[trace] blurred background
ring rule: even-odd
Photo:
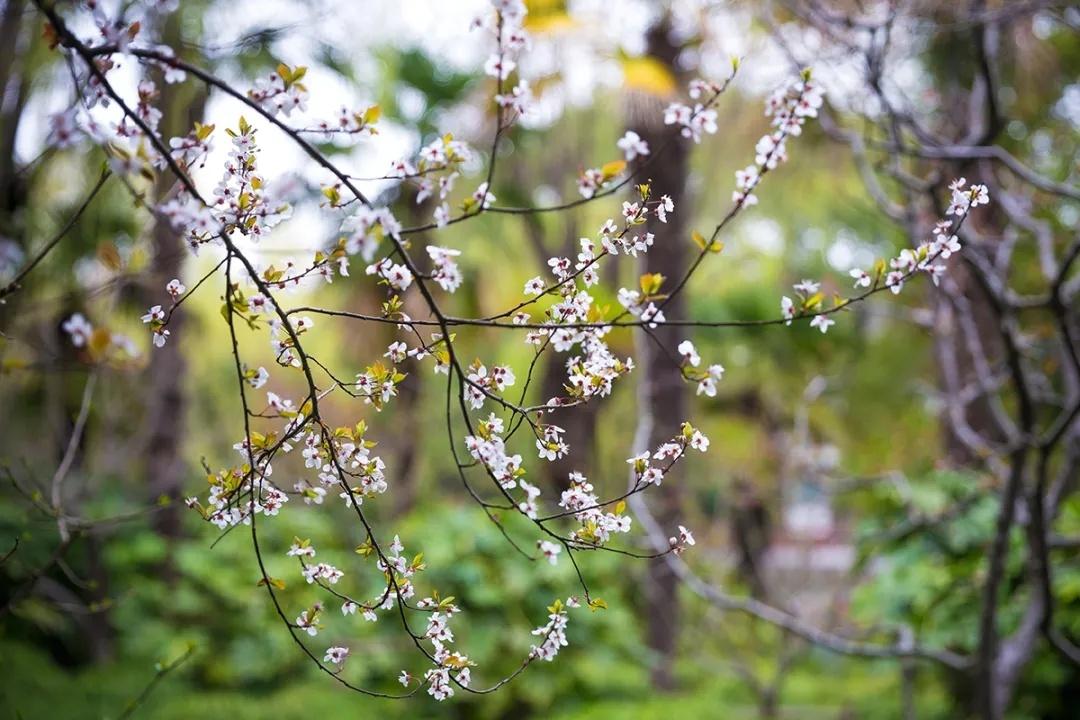
[[[0,717],[118,718],[164,666],[191,652],[135,709],[138,716],[160,718],[514,717],[937,718],[965,716],[975,693],[969,673],[932,661],[843,655],[708,598],[658,566],[597,552],[582,558],[582,569],[609,609],[572,616],[567,650],[490,696],[390,703],[350,694],[320,675],[295,648],[261,589],[247,534],[219,536],[181,501],[206,489],[205,470],[231,462],[242,429],[217,285],[186,303],[165,349],[155,351],[137,318],[174,276],[192,285],[216,260],[193,256],[115,183],[105,184],[72,230],[0,308],[0,554],[13,550],[0,565]],[[1047,255],[1065,255],[1080,227],[1076,187],[1080,141],[1080,10],[1068,2],[767,2],[529,0],[532,48],[521,61],[539,102],[504,142],[493,192],[506,205],[573,199],[578,171],[618,158],[615,142],[629,126],[662,135],[648,123],[697,76],[722,80],[741,56],[740,76],[719,103],[719,132],[660,161],[653,177],[677,175],[678,221],[664,253],[691,258],[690,230],[711,228],[728,209],[734,171],[747,165],[766,126],[763,97],[808,64],[827,91],[828,115],[789,143],[790,161],[762,183],[759,205],[743,214],[694,278],[678,314],[713,320],[774,318],[782,295],[803,277],[822,279],[826,293],[850,294],[848,271],[894,255],[930,215],[911,200],[918,183],[939,191],[954,175],[989,184],[994,199],[1013,197],[1017,210],[976,225],[979,243],[1014,242],[1002,277],[1022,294],[1038,293]],[[953,345],[996,344],[994,322],[943,326],[941,293],[920,279],[898,297],[882,294],[844,314],[826,336],[806,326],[701,330],[690,334],[703,356],[728,368],[717,396],[673,399],[713,443],[648,499],[658,518],[693,528],[698,544],[684,558],[699,580],[736,598],[751,597],[839,635],[891,646],[912,641],[969,656],[978,647],[980,592],[1000,504],[1001,478],[961,431],[992,436],[987,417],[1017,412],[1009,397],[980,409],[960,402],[945,358]],[[492,82],[480,70],[488,50],[467,28],[484,1],[190,0],[161,29],[181,55],[245,89],[280,63],[307,66],[312,116],[380,103],[380,134],[371,140],[319,144],[350,173],[372,177],[445,131],[481,149],[490,147]],[[443,382],[416,367],[397,402],[369,423],[394,490],[370,511],[426,556],[428,582],[452,590],[468,613],[458,638],[485,670],[512,669],[550,598],[576,592],[572,566],[524,563],[462,492],[446,443]],[[30,1],[2,0],[0,9],[0,285],[5,285],[84,200],[102,172],[101,151],[47,149],[48,116],[72,102],[68,71],[42,35],[43,17]],[[518,302],[523,283],[617,212],[619,196],[553,215],[488,215],[439,231],[438,244],[461,249],[465,283],[452,302],[455,315],[490,315]],[[639,403],[632,381],[566,421],[577,450],[575,465],[535,468],[546,494],[555,494],[571,467],[585,471],[604,497],[621,492]],[[306,257],[338,231],[318,208],[321,177],[281,135],[260,133],[262,172],[292,185],[295,215],[249,252],[263,263]],[[1049,646],[1038,645],[1017,679],[1009,717],[1076,718],[1080,669]],[[1080,639],[1080,501],[1065,492],[1052,524],[1056,629]],[[322,317],[308,344],[325,363],[355,373],[384,353],[392,334]],[[398,627],[384,622],[357,625],[351,669],[367,684],[391,690],[407,646]],[[75,311],[131,334],[142,353],[136,362],[90,366],[66,340],[59,325]],[[977,154],[874,152],[875,142],[939,147],[909,128],[891,136],[884,98],[902,98],[918,127],[967,147],[1002,146],[1050,188]],[[284,511],[268,551],[271,575],[293,577],[283,553],[295,535],[347,550],[356,531],[340,515]],[[166,87],[164,127],[181,136],[196,119],[234,127],[239,105],[192,82]],[[1020,528],[1007,549],[1000,627],[1004,637],[1021,625],[1028,594],[1020,587],[1027,558]],[[486,360],[525,369],[532,353],[516,336],[470,328],[459,342]],[[295,303],[375,311],[383,296],[368,282],[339,282],[310,290]],[[432,211],[392,182],[371,181],[363,189],[391,204],[406,226],[426,221]],[[64,457],[71,537],[60,538],[48,488]],[[1051,352],[1037,358],[1048,391],[1075,392]],[[273,366],[264,337],[240,337],[249,364]],[[1023,331],[1033,348],[1054,332],[1050,319],[1034,317]],[[559,392],[560,366],[541,366],[537,397]],[[1066,474],[1078,440],[1070,430],[1052,469]],[[630,330],[610,336],[617,355],[635,352]],[[283,373],[270,390],[295,398],[304,392]],[[483,156],[459,187],[463,196],[482,180]],[[990,95],[992,124],[966,135]],[[204,175],[213,183],[226,143],[221,142]],[[328,411],[349,419],[356,409],[330,399]],[[614,281],[596,294],[617,308]],[[619,267],[625,285],[638,274],[631,262]],[[970,358],[958,371],[977,377],[980,363]]]

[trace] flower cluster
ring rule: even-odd
[[[937,222],[932,230],[931,239],[922,242],[915,248],[905,248],[887,262],[880,259],[870,271],[853,267],[849,272],[855,288],[863,291],[863,297],[885,287],[896,296],[902,291],[906,281],[919,272],[927,273],[936,287],[948,269],[942,262],[962,250],[958,233],[971,208],[990,203],[989,191],[985,185],[975,184],[965,189],[966,179],[961,177],[950,184],[951,202],[946,214],[954,217]],[[805,279],[794,286],[796,301],[786,295],[781,298],[781,316],[786,325],[790,325],[793,319],[801,315],[810,315],[810,326],[819,329],[824,335],[835,322],[830,314],[846,306],[849,300],[836,298],[832,309],[825,309],[821,283]]]
[[[648,273],[642,275],[639,279],[640,290],[633,290],[625,288],[619,288],[617,298],[620,304],[632,315],[651,328],[655,328],[666,321],[666,317],[657,302],[663,299],[660,291],[666,278],[658,273]]]
[[[687,339],[678,345],[677,350],[682,359],[682,364],[681,368],[683,377],[698,382],[697,395],[705,394],[709,397],[715,397],[717,391],[716,384],[722,379],[725,369],[721,364],[711,364],[704,370],[697,370],[701,362],[701,358],[692,342]]]
[[[332,120],[316,120],[309,129],[305,127],[304,131],[317,133],[329,139],[337,135],[349,135],[361,137],[371,137],[378,133],[376,123],[381,115],[381,108],[377,105],[372,105],[361,111],[351,110],[345,106],[341,107],[336,118]]]
[[[364,205],[342,222],[341,230],[345,235],[345,250],[350,255],[359,254],[365,262],[371,263],[384,237],[398,237],[402,227],[388,208]]]
[[[460,286],[463,279],[460,269],[453,258],[460,256],[461,252],[457,250],[429,245],[426,249],[434,267],[430,277],[444,290],[453,294]]]
[[[714,134],[718,131],[717,120],[717,112],[701,103],[697,103],[692,107],[679,103],[672,103],[665,109],[664,118],[664,124],[679,126],[683,137],[692,139],[696,143],[700,142],[703,134]]]
[[[429,598],[417,604],[421,607],[434,607],[439,608],[430,614],[424,637],[430,641],[433,647],[432,656],[436,665],[425,672],[425,679],[428,685],[427,693],[440,702],[454,695],[454,686],[450,679],[453,672],[453,682],[467,689],[471,681],[471,666],[476,665],[466,656],[456,651],[451,652],[446,646],[455,640],[449,624],[454,614],[460,610],[452,604],[438,604],[435,599]]]
[[[736,189],[733,193],[733,201],[739,206],[756,204],[757,199],[753,192],[763,175],[787,160],[786,143],[788,136],[799,136],[807,119],[816,117],[823,100],[824,89],[811,79],[810,70],[805,70],[799,79],[776,90],[766,101],[765,115],[772,117],[773,130],[760,138],[755,147],[755,164],[736,171]]]
[[[305,111],[308,97],[307,88],[301,81],[306,74],[307,67],[292,68],[280,63],[275,72],[257,80],[253,89],[248,92],[248,96],[271,115],[282,114],[288,116],[295,110]]]
[[[487,367],[478,361],[472,363],[467,376],[467,385],[464,391],[466,401],[472,409],[477,410],[482,409],[486,397],[494,397],[496,393],[501,393],[507,388],[513,386],[516,380],[514,373],[508,366],[493,366],[489,371]]]
[[[949,186],[951,193],[951,201],[945,215],[964,216],[972,208],[990,203],[989,192],[985,185],[975,184],[965,190],[966,178],[960,178],[953,181]]]
[[[491,0],[493,12],[474,19],[473,27],[485,30],[493,36],[496,42],[496,48],[484,63],[484,73],[497,79],[501,85],[517,68],[516,58],[529,46],[529,37],[522,27],[526,14],[526,8],[523,0]],[[509,92],[511,96],[524,97],[528,92],[528,85],[519,85]],[[503,100],[497,102],[502,106],[512,105],[503,94]]]
[[[433,218],[437,227],[444,227],[450,220],[449,196],[464,168],[474,157],[472,149],[465,143],[448,133],[437,138],[420,149],[414,160],[402,159],[393,162],[388,177],[411,183],[415,188],[415,203],[420,204],[437,195],[439,201],[434,210]],[[467,212],[472,209],[476,201],[473,197],[463,203],[463,209]]]
[[[565,632],[568,622],[567,609],[578,607],[579,603],[575,598],[571,597],[564,603],[557,599],[548,609],[548,623],[533,630],[531,634],[542,638],[540,645],[533,645],[530,650],[530,658],[537,658],[550,662],[554,659],[562,648],[568,645]]]
[[[113,332],[103,327],[96,328],[82,313],[77,312],[68,317],[61,325],[61,329],[68,337],[73,347],[79,349],[85,358],[94,363],[106,363],[116,366],[125,366],[138,357],[140,353],[131,338],[121,333]]]
[[[517,487],[517,480],[526,474],[522,466],[522,456],[518,454],[509,455],[502,437],[504,426],[502,420],[492,413],[488,418],[477,423],[477,435],[466,436],[464,440],[467,449],[473,458],[480,461],[503,490],[509,490]]]
[[[625,515],[625,503],[621,501],[614,505],[613,511],[607,512],[594,492],[594,488],[580,472],[573,472],[569,474],[570,487],[562,492],[558,506],[571,513],[580,525],[572,533],[570,537],[576,542],[586,546],[599,546],[608,542],[614,533],[629,533],[631,526],[631,519]],[[551,554],[548,559],[554,564],[557,558]],[[553,552],[558,553],[558,545]]]
[[[419,601],[418,574],[426,567],[422,553],[407,555],[399,536],[378,538],[366,515],[390,490],[387,473],[363,418],[330,424],[343,394],[369,416],[393,403],[407,377],[403,362],[431,359],[436,373],[445,374],[468,433],[450,437],[456,460],[461,440],[473,462],[455,462],[466,488],[481,472],[501,501],[480,503],[515,515],[536,533],[537,559],[556,565],[582,551],[613,550],[612,541],[632,530],[625,498],[658,487],[689,451],[707,452],[710,438],[688,422],[660,446],[628,459],[632,486],[621,496],[603,499],[585,475],[573,471],[553,510],[551,496],[527,474],[523,453],[553,463],[571,452],[568,430],[552,422],[556,412],[612,395],[615,381],[635,370],[610,342],[615,325],[655,327],[668,321],[663,312],[670,295],[681,291],[690,274],[669,291],[661,274],[645,273],[634,288],[617,289],[618,316],[608,314],[601,272],[610,273],[618,255],[635,258],[671,240],[664,236],[676,202],[644,182],[599,229],[565,254],[545,258],[546,272],[525,282],[524,299],[505,313],[474,320],[448,314],[435,287],[452,294],[464,285],[460,249],[413,241],[412,234],[471,219],[494,206],[493,165],[472,191],[455,188],[479,161],[468,145],[443,133],[392,164],[385,178],[411,187],[416,204],[434,204],[431,225],[404,229],[389,206],[373,204],[324,156],[319,163],[337,178],[314,203],[341,228],[307,259],[263,264],[246,256],[241,241],[260,240],[288,215],[290,208],[259,172],[255,127],[242,117],[229,135],[224,171],[210,192],[200,192],[189,170],[206,164],[213,145],[215,125],[198,123],[182,137],[159,139],[161,93],[147,77],[138,77],[131,104],[118,122],[102,122],[99,111],[118,97],[106,78],[139,35],[138,25],[111,19],[91,2],[104,47],[90,67],[69,46],[85,103],[51,118],[50,143],[68,148],[84,137],[105,148],[112,168],[141,201],[157,172],[172,172],[180,186],[146,205],[180,232],[191,250],[219,254],[225,275],[222,313],[228,323],[246,423],[244,435],[233,447],[240,456],[208,474],[206,493],[186,503],[223,532],[242,523],[274,540],[263,520],[295,512],[346,512],[367,532],[346,562],[326,562],[309,541],[296,538],[285,555],[297,559],[302,592],[318,595],[288,613],[290,631],[316,638],[330,620],[324,602],[341,602],[341,622],[376,621],[382,612],[423,613],[425,630],[409,632],[431,664],[419,677],[402,671],[401,683],[443,701],[471,685],[473,661],[453,648],[458,605],[434,591]],[[511,80],[529,40],[523,29],[525,6],[521,0],[491,0],[490,10],[474,24],[495,41],[485,66],[496,116],[494,164],[502,135],[527,110],[533,92],[525,79]],[[306,68],[282,65],[239,99],[316,154],[300,135],[375,137],[380,113],[377,105],[293,128],[281,119],[306,110]],[[787,159],[786,143],[822,105],[822,90],[807,72],[769,97],[765,107],[773,128],[756,143],[755,163],[737,172],[731,217],[754,202],[762,177]],[[946,259],[961,249],[957,230],[971,209],[990,201],[986,187],[959,180],[951,185],[950,219],[937,225],[930,240],[868,271],[850,271],[857,289],[899,291],[914,272],[926,272],[937,282]],[[394,334],[374,357],[342,373],[304,348],[318,312],[377,322]],[[286,305],[287,294],[307,285],[349,276],[350,260],[358,255],[366,270],[352,281],[386,286],[380,316]],[[620,159],[582,170],[576,184],[584,202],[612,193],[631,181],[625,172],[632,162],[635,174],[662,151],[631,130],[614,142]],[[528,370],[482,358],[468,362],[454,334],[459,324],[502,328],[523,338],[533,356]],[[672,103],[663,112],[663,121],[694,142],[718,131],[715,101],[728,85],[695,79],[688,88],[692,104]],[[782,322],[808,315],[812,326],[826,333],[843,301],[827,310],[819,281],[803,280],[781,302]],[[73,314],[62,326],[81,358],[130,353],[130,341]],[[268,390],[272,378],[265,367],[247,365],[233,324],[265,333],[283,382],[302,381],[304,390],[293,399]],[[538,639],[523,663],[553,659],[566,644],[567,609],[579,606],[572,596],[548,607],[548,622],[532,631]],[[185,286],[179,277],[165,285],[166,299],[141,316],[159,348],[169,339],[172,313],[206,278]],[[702,396],[715,397],[724,366],[704,363],[691,339],[676,346],[680,373]],[[523,408],[535,362],[546,352],[559,355],[559,394]],[[164,70],[167,82],[184,80],[182,65],[168,50],[141,50],[130,57],[136,67]],[[337,642],[310,656],[342,673],[351,649]],[[681,525],[660,552],[681,553],[696,543],[691,532]],[[724,220],[707,240],[697,232],[692,237],[704,253],[718,251]],[[376,594],[353,597],[347,586],[366,583],[365,571],[379,581]],[[413,321],[404,309],[416,298],[426,319]],[[272,595],[284,582],[264,574],[263,583]],[[515,403],[506,391],[519,383],[525,385]],[[605,607],[585,592],[590,608]],[[462,214],[450,216],[455,196]],[[333,392],[332,409],[320,402]],[[253,391],[267,392],[264,406]]]

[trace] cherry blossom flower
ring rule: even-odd
[[[782,296],[780,306],[781,304],[781,314],[785,321],[785,325],[790,325],[795,315],[795,309],[793,301],[787,296]]]
[[[654,303],[650,302],[646,308],[641,313],[641,320],[647,324],[650,329],[654,329],[660,324],[666,323],[666,318],[663,312]]]
[[[344,220],[341,226],[342,232],[347,234],[345,249],[351,255],[359,253],[365,262],[371,262],[382,239],[387,236],[398,237],[401,227],[388,208],[374,208],[363,206]]]
[[[849,275],[854,279],[854,287],[870,287],[872,283],[872,277],[864,271],[858,268],[854,268],[849,271]]]
[[[971,199],[971,207],[976,207],[980,205],[984,205],[989,204],[990,199],[988,189],[986,185],[978,184],[973,184],[970,189]]]
[[[946,211],[946,215],[962,216],[966,214],[970,208],[989,203],[990,198],[988,189],[985,185],[975,184],[965,190],[966,179],[962,177],[950,182],[949,189],[952,193],[950,204]]]
[[[537,276],[526,282],[524,288],[524,293],[530,295],[539,295],[544,291],[545,287],[544,281],[541,277]]]
[[[327,649],[323,659],[326,662],[332,663],[336,665],[341,665],[345,661],[349,654],[349,650],[347,647],[337,646],[332,646]]]
[[[164,322],[165,317],[165,313],[162,309],[162,305],[153,305],[148,311],[148,312],[141,317],[142,322],[147,324]]]
[[[365,271],[367,275],[376,275],[383,279],[387,285],[395,290],[402,291],[407,290],[412,283],[414,278],[410,270],[404,264],[395,264],[387,258],[374,264],[368,266]]]
[[[905,272],[901,270],[893,270],[886,274],[885,284],[894,295],[901,293],[905,279]]]
[[[494,54],[487,59],[484,65],[484,73],[504,81],[511,74],[516,67],[516,63],[512,60],[500,54]]]
[[[812,318],[809,326],[818,328],[821,332],[823,334],[827,333],[829,327],[835,324],[835,320],[826,315],[820,314]]]
[[[300,629],[303,630],[309,635],[313,637],[317,635],[320,629],[317,618],[319,607],[312,610],[303,610],[293,623]]]
[[[495,102],[502,108],[514,111],[520,114],[526,113],[529,109],[533,101],[533,97],[531,89],[528,82],[522,79],[515,85],[509,93],[495,94]]]
[[[77,118],[77,112],[74,107],[63,112],[52,114],[49,119],[50,127],[49,143],[54,147],[61,149],[72,147],[80,136]]]
[[[548,561],[552,565],[556,565],[558,560],[558,556],[562,549],[558,544],[546,540],[536,542],[541,553]]]
[[[672,103],[665,109],[664,118],[664,124],[681,126],[682,137],[690,138],[696,143],[700,142],[702,134],[716,134],[718,127],[716,122],[717,116],[716,110],[708,109],[698,103],[694,108],[678,103]]]
[[[669,538],[669,544],[675,554],[681,554],[687,547],[695,545],[696,542],[691,532],[685,527],[679,524],[677,536]]]
[[[591,168],[583,171],[579,177],[577,183],[579,193],[586,198],[591,198],[595,196],[599,188],[604,184],[605,180],[603,172],[597,168]]]
[[[497,199],[495,195],[488,190],[488,182],[483,182],[472,195],[472,201],[482,209],[485,209],[491,206]]]
[[[63,331],[69,335],[72,343],[75,347],[82,347],[87,344],[93,332],[93,327],[81,313],[75,313],[62,324]]]
[[[407,345],[403,342],[398,341],[391,343],[388,347],[388,351],[383,355],[395,363],[400,363],[406,359],[408,352]]]
[[[674,211],[674,201],[667,195],[663,195],[655,208],[655,213],[658,219],[663,223],[667,223],[667,214]]]
[[[548,623],[533,630],[531,634],[544,638],[539,646],[534,645],[530,650],[530,657],[538,658],[548,662],[553,661],[561,648],[567,646],[568,642],[565,633],[568,622],[565,607],[570,607],[569,598],[565,606],[558,600],[549,608]]]
[[[935,255],[939,255],[943,259],[948,259],[953,254],[959,252],[962,248],[959,238],[955,235],[950,235],[942,234],[936,236],[934,240],[930,245],[930,252]]]
[[[631,162],[640,156],[644,156],[649,155],[650,151],[648,143],[644,140],[634,131],[627,131],[616,143],[617,147],[622,150],[626,161]]]
[[[453,258],[460,255],[461,251],[429,245],[426,250],[432,261],[434,266],[432,277],[445,291],[453,293],[461,285],[463,277],[459,268]]]
[[[700,363],[701,359],[692,342],[688,340],[684,340],[677,346],[677,351],[682,357],[684,362],[686,362],[693,367],[697,367]]]
[[[315,548],[308,542],[297,539],[293,543],[287,553],[288,556],[303,557],[314,557],[316,553]]]
[[[166,286],[167,293],[175,300],[179,299],[186,291],[186,287],[177,279],[173,278]]]
[[[725,371],[724,367],[719,364],[713,364],[708,367],[707,374],[699,379],[696,394],[701,395],[703,394],[709,397],[715,397],[717,392],[717,384],[722,378]]]

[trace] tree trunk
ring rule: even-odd
[[[676,210],[663,225],[653,217],[639,230],[656,235],[654,247],[639,260],[641,273],[659,273],[667,278],[667,288],[687,273],[689,265],[686,219],[688,215],[686,185],[690,149],[680,137],[678,127],[662,124],[662,101],[655,97],[640,97],[631,104],[628,114],[631,128],[647,141],[654,152],[671,139],[662,157],[658,157],[649,167],[653,196],[669,195],[674,201]],[[645,386],[642,396],[653,415],[652,431],[647,446],[652,448],[677,434],[680,426],[687,418],[687,394],[680,370],[659,347],[675,348],[685,334],[677,328],[662,325],[650,333],[657,342],[647,339],[639,344],[640,380]],[[663,558],[649,561],[646,590],[647,642],[656,655],[651,675],[653,684],[659,690],[672,690],[676,684],[672,673],[679,629],[678,579]],[[664,528],[671,528],[679,520],[682,495],[678,473],[672,471],[653,500],[656,520]],[[674,73],[679,48],[671,43],[668,24],[664,19],[648,32],[648,53]],[[685,316],[682,296],[674,296],[666,305],[664,311],[668,320]]]
[[[546,487],[562,492],[570,487],[569,474],[575,471],[590,476],[593,470],[592,460],[594,456],[596,430],[601,403],[595,401],[552,411],[547,416],[546,421],[563,428],[571,446],[571,452],[553,461],[544,464],[540,469]],[[542,403],[554,397],[567,397],[565,386],[567,380],[566,359],[575,353],[558,353],[549,347],[542,360],[543,374],[538,402]],[[526,216],[526,228],[532,244],[537,251],[539,261],[543,264],[547,261],[549,254],[545,249],[542,226],[534,216]],[[568,219],[564,232],[561,246],[555,254],[565,257],[574,257],[578,250],[578,239],[577,226],[573,219]]]
[[[182,535],[182,505],[180,501],[188,471],[183,455],[187,401],[184,385],[187,365],[178,339],[183,338],[186,321],[184,308],[172,313],[169,323],[173,341],[152,350],[152,361],[147,370],[143,433],[144,443],[139,456],[146,459],[143,475],[147,495],[152,503],[166,496],[171,502],[152,515],[153,528],[168,541],[169,558],[161,569],[166,578],[174,575],[171,556],[174,540]],[[145,305],[164,304],[166,284],[174,278],[182,278],[183,265],[188,252],[181,236],[167,222],[157,221],[152,229],[153,261],[146,283],[140,286],[137,293]],[[161,97],[160,134],[166,138],[186,135],[202,115],[206,97],[201,88],[193,98],[185,94],[189,86],[164,83],[159,75],[156,80]],[[165,19],[163,38],[170,47],[182,46],[180,12]],[[167,173],[162,173],[155,189],[159,198],[168,193],[175,180]]]

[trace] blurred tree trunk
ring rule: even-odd
[[[675,201],[675,209],[667,224],[661,224],[653,217],[639,230],[656,234],[654,247],[640,258],[639,268],[642,273],[659,273],[668,278],[665,287],[669,288],[687,273],[690,260],[686,220],[688,216],[686,182],[689,169],[689,147],[679,136],[679,127],[662,125],[663,101],[655,96],[639,95],[630,103],[627,124],[644,139],[656,153],[667,141],[671,143],[649,167],[653,196],[669,195]],[[646,447],[652,448],[677,434],[680,426],[687,418],[687,392],[679,369],[659,346],[675,348],[684,335],[678,328],[662,325],[649,333],[656,339],[639,342],[640,382],[646,384],[642,394],[653,417],[652,430]],[[656,655],[651,679],[656,689],[671,690],[675,684],[673,673],[679,626],[678,579],[663,559],[649,561],[646,590],[647,642]],[[671,528],[679,520],[682,498],[681,483],[677,472],[671,472],[660,491],[651,497],[656,520],[662,528]],[[679,50],[669,38],[670,28],[665,18],[647,32],[648,53],[676,75],[676,60]],[[681,293],[670,300],[663,311],[668,319],[684,317],[685,306]]]
[[[576,470],[588,476],[591,472],[600,403],[594,402],[553,411],[547,416],[547,421],[564,429],[572,449],[571,453],[543,465],[541,470],[547,486],[561,492],[569,488],[569,475]],[[545,264],[552,254],[573,258],[578,252],[578,239],[577,226],[572,217],[567,217],[561,246],[553,252],[546,250],[546,244],[543,239],[543,227],[536,216],[525,215],[526,229],[541,264]],[[565,386],[567,379],[566,361],[573,353],[558,353],[549,347],[542,362],[543,372],[538,403],[543,403],[552,398],[567,396]]]
[[[34,249],[34,240],[27,232],[28,174],[20,174],[16,159],[15,141],[29,95],[31,70],[28,66],[37,31],[36,20],[23,0],[7,0],[0,9],[0,238],[16,242],[25,251],[24,264]],[[56,602],[58,594],[81,609],[73,613],[82,645],[79,657],[102,663],[113,656],[115,635],[108,613],[108,579],[100,541],[92,536],[78,539],[78,546],[68,544],[73,538],[59,537],[55,540],[59,557],[71,561],[71,575],[78,577],[78,582],[60,573],[39,577],[29,591]],[[74,392],[75,383],[64,376],[46,375],[39,389],[49,432],[41,440],[55,459],[55,465],[43,474],[50,474],[63,460],[75,426],[74,418],[80,413],[79,392]],[[74,458],[69,466],[67,487],[57,484],[57,493],[65,512],[76,515],[87,494],[82,469],[85,448],[88,444],[87,432],[83,431],[76,446]],[[59,327],[67,307],[62,304],[38,325],[42,353],[60,365],[70,362],[71,349]],[[14,319],[26,304],[21,293],[17,292],[6,299],[3,309],[4,317]],[[90,607],[101,608],[92,614],[85,614]]]
[[[561,492],[569,488],[569,474],[574,471],[590,476],[594,468],[592,464],[600,404],[592,402],[561,410],[553,410],[545,420],[563,428],[571,446],[571,453],[541,466],[538,471],[544,488],[551,488]],[[536,168],[517,163],[511,170],[516,192],[525,197],[538,182],[556,188],[564,178],[567,168],[574,167],[594,150],[587,133],[568,134],[544,153]],[[541,267],[545,267],[549,257],[556,256],[574,258],[580,250],[577,217],[573,212],[561,216],[561,239],[554,248],[548,236],[549,229],[539,215],[525,214],[520,216],[527,239]],[[565,386],[567,378],[566,361],[573,353],[558,353],[549,347],[539,362],[540,378],[538,403],[566,395]]]
[[[997,326],[998,320],[987,303],[970,269],[956,260],[949,264],[949,274],[961,291],[952,300],[943,292],[934,292],[934,343],[941,384],[947,398],[959,395],[962,389],[978,381],[982,371],[979,360],[972,351],[980,346],[990,367],[996,366],[1001,355]],[[993,414],[989,399],[980,396],[960,411],[960,416],[967,429],[979,437],[996,442],[1003,442],[1005,437]],[[963,429],[951,421],[943,424],[945,455],[950,465],[957,467],[981,467],[985,460],[963,440]],[[966,304],[969,310],[961,314],[953,305],[958,302]],[[961,324],[966,322],[972,325],[966,329]]]
[[[417,464],[419,449],[415,434],[419,429],[422,419],[421,406],[424,374],[422,364],[413,357],[408,357],[398,365],[400,370],[409,378],[399,385],[398,396],[393,405],[397,427],[410,428],[412,432],[394,432],[390,440],[394,454],[394,513],[400,515],[409,512],[415,504],[419,494]],[[402,186],[412,225],[421,225],[430,221],[436,202],[434,196],[421,203],[416,202],[416,189],[407,183]],[[414,288],[404,294],[403,300],[406,314],[415,319],[428,316],[429,310],[418,289]],[[416,236],[414,240],[416,247],[415,260],[423,272],[430,272],[431,268],[425,248],[428,244],[425,236]],[[414,336],[404,338],[407,345],[413,346],[418,342]],[[393,340],[399,339],[395,333]]]
[[[993,579],[995,550],[1008,547],[1008,537],[1022,503],[1009,498],[1010,479],[1003,482],[994,538],[988,543],[989,567],[979,614],[979,637],[974,657],[973,698],[964,698],[980,716],[995,720],[1006,715],[1018,682],[1033,653],[1032,636],[1025,632],[1026,619],[1046,610],[1039,609],[1040,595],[1035,591],[1019,626],[1008,635],[1001,627],[1004,606],[1021,592],[1003,560],[1001,580]],[[961,389],[983,383],[991,386],[993,371],[1006,356],[1002,327],[1006,320],[972,267],[957,258],[949,262],[949,276],[956,288],[936,291],[935,344],[948,402],[954,402]],[[940,35],[939,41],[959,61],[942,63],[935,74],[942,93],[963,99],[968,113],[947,114],[942,131],[966,146],[992,145],[1007,123],[997,96],[1000,31],[997,23],[990,22]],[[945,425],[947,454],[951,463],[981,470],[987,464],[980,447],[965,441],[965,437],[976,438],[983,447],[1002,445],[1009,439],[1007,425],[1017,419],[995,396],[985,394],[967,406],[959,408]],[[998,202],[972,218],[966,230],[968,237],[1007,238],[1010,220]],[[988,179],[995,193],[993,168],[984,160],[953,162],[946,177],[974,176]],[[993,252],[988,247],[969,250],[963,258],[968,259],[974,250],[994,262]],[[974,0],[971,11],[982,11],[986,3]],[[1024,468],[1020,465],[1018,488],[1024,483]]]
[[[152,503],[167,497],[171,502],[152,515],[153,528],[169,542],[169,558],[161,571],[170,579],[175,573],[172,561],[173,541],[182,535],[182,495],[187,469],[182,453],[186,430],[185,421],[187,402],[184,386],[187,368],[180,344],[174,338],[183,337],[186,314],[182,307],[170,318],[170,328],[174,341],[151,350],[152,358],[144,385],[147,399],[142,432],[144,441],[138,456],[144,459],[143,476],[147,493]],[[153,259],[146,281],[136,290],[143,306],[162,304],[167,306],[165,286],[173,278],[182,278],[183,264],[188,252],[182,237],[166,222],[156,221],[152,229]],[[160,135],[166,139],[187,134],[202,116],[207,94],[201,88],[191,84],[167,84],[157,72],[155,79],[161,96]],[[177,12],[166,18],[162,40],[171,47],[181,47],[181,13]],[[172,190],[175,180],[169,173],[161,173],[156,184],[156,197],[161,198]]]
[[[748,587],[752,597],[766,602],[767,594],[764,573],[764,559],[771,543],[771,524],[768,511],[759,491],[750,480],[740,479],[735,480],[734,487],[735,494],[732,507],[731,527],[732,541],[738,553],[736,571],[738,576]]]
[[[0,11],[0,87],[0,236],[18,240],[25,234],[20,213],[25,204],[25,185],[16,174],[15,141],[29,86],[29,73],[23,72],[28,48],[20,46],[20,30],[23,25],[24,3],[19,0],[9,0]]]

